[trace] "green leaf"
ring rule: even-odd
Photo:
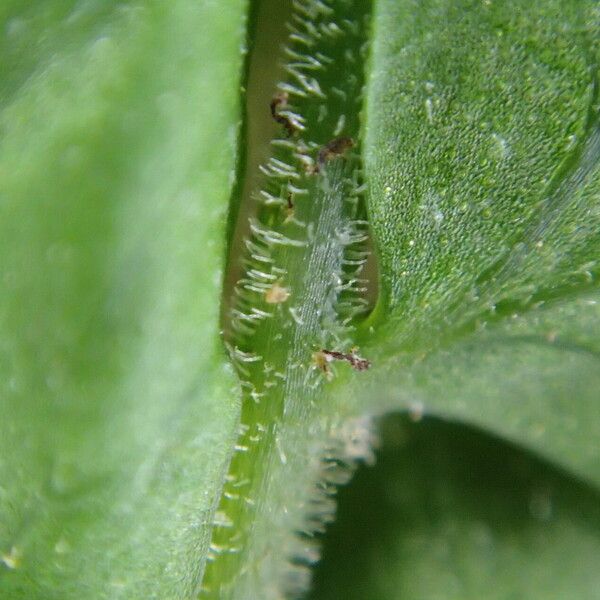
[[[424,430],[384,430],[381,464],[342,493],[339,522],[328,539],[313,598],[538,598],[593,597],[597,589],[600,466],[599,357],[598,269],[600,254],[600,129],[598,119],[598,50],[599,14],[594,2],[555,3],[389,2],[380,0],[376,7],[365,135],[365,152],[370,192],[370,215],[380,262],[381,304],[361,332],[363,350],[375,364],[369,375],[340,383],[330,394],[340,410],[371,411],[405,410],[415,422],[430,414],[478,426],[479,432],[425,421]],[[559,466],[552,468],[526,453],[527,449]],[[490,434],[520,445],[519,450],[489,438]]]
[[[416,344],[421,332],[444,331],[477,319],[482,312],[509,300],[529,302],[529,296],[546,299],[551,289],[570,283],[581,286],[595,270],[596,215],[589,207],[598,193],[597,16],[593,2],[574,2],[567,7],[551,2],[515,5],[430,2],[416,4],[380,2],[374,29],[372,68],[366,132],[366,153],[371,185],[371,211],[380,255],[384,302],[402,334],[403,345]]]
[[[359,469],[351,486],[339,493],[338,518],[325,542],[323,563],[317,568],[315,588],[311,598],[323,600],[343,597],[358,600],[456,598],[474,600],[485,597],[494,600],[520,598],[534,599],[595,598],[600,584],[598,569],[600,506],[597,491],[561,473],[519,449],[477,431],[431,419],[411,425],[406,418],[390,417],[383,420],[382,435],[383,444],[376,469]]]
[[[387,378],[390,383],[375,402],[388,408],[395,405],[460,418],[517,441],[599,484],[598,352],[597,276],[600,254],[600,128],[598,120],[598,11],[594,2],[514,4],[433,1],[422,3],[379,1],[375,17],[366,131],[366,157],[370,188],[370,213],[380,261],[381,303],[363,335],[376,367],[357,385],[364,390]]]
[[[0,44],[0,278],[3,290],[0,300],[0,595],[6,599],[193,598],[199,587],[211,532],[212,516],[236,433],[239,408],[237,385],[219,339],[219,306],[224,258],[225,215],[235,162],[244,1],[230,0],[216,4],[178,0],[168,3],[56,1],[50,2],[4,2],[0,11],[2,36]]]

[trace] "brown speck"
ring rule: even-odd
[[[285,221],[286,223],[292,220],[294,216],[295,210],[293,199],[293,195],[291,191],[288,191],[286,199],[286,206],[284,207],[284,211],[286,215]]]
[[[333,139],[321,148],[318,154],[316,172],[328,161],[336,157],[341,156],[349,149],[355,145],[353,139],[349,137],[339,137]]]
[[[292,210],[294,209],[293,196],[292,192],[290,190],[287,195],[287,206],[288,210]]]
[[[287,116],[280,114],[279,109],[284,108],[287,104],[289,97],[288,92],[278,92],[273,98],[270,104],[270,110],[273,119],[284,127],[289,137],[290,137],[295,133],[296,129],[294,124]]]
[[[330,358],[330,360],[340,360],[348,362],[352,367],[354,369],[358,371],[363,371],[369,369],[371,365],[370,361],[357,355],[357,348],[352,348],[349,353],[328,350],[324,349],[320,351]]]
[[[271,286],[269,287],[265,293],[265,301],[270,304],[277,304],[285,302],[289,298],[290,294],[288,289],[276,282]]]
[[[363,371],[369,369],[371,365],[370,361],[357,355],[357,348],[352,348],[350,352],[346,353],[332,350],[322,349],[317,352],[313,353],[313,361],[316,367],[320,369],[325,374],[328,379],[332,379],[332,374],[328,364],[335,360],[348,362],[353,369],[357,371]]]

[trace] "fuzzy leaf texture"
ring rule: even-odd
[[[598,264],[600,249],[600,133],[598,88],[600,11],[594,0],[497,3],[441,0],[299,0],[292,11],[283,69],[274,144],[247,198],[233,175],[246,152],[239,100],[247,4],[241,1],[108,2],[53,0],[41,3],[8,1],[0,9],[0,371],[0,597],[9,599],[202,598],[266,599],[307,595],[312,598],[596,598],[600,587],[600,458]],[[334,492],[359,467],[355,482],[341,491],[339,520],[330,528],[312,592],[307,592],[323,533],[335,514]],[[377,257],[379,296],[369,317],[363,290],[368,252]],[[359,373],[346,361],[327,361],[318,349],[349,352],[354,344],[373,366]],[[250,199],[255,203],[245,243],[235,244],[231,224]],[[398,411],[409,417],[383,417],[378,465],[358,466],[374,457],[374,418]],[[224,269],[240,274],[220,324]],[[327,145],[345,135],[351,144]],[[234,369],[224,352],[222,328]]]

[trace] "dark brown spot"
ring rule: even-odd
[[[319,166],[323,166],[328,161],[336,157],[341,156],[349,149],[355,145],[353,139],[349,137],[338,137],[330,141],[319,150],[317,162]]]
[[[293,195],[291,191],[288,191],[286,201],[287,199],[287,209],[290,211],[294,210]]]
[[[331,360],[340,360],[348,362],[352,368],[358,371],[363,371],[369,369],[371,365],[370,361],[357,355],[357,349],[353,349],[348,353],[323,349],[320,352]]]
[[[280,114],[279,110],[287,105],[289,97],[288,92],[280,92],[274,96],[270,104],[270,109],[272,117],[275,121],[283,126],[290,138],[295,133],[296,129],[294,124],[287,116]]]

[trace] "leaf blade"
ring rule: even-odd
[[[46,50],[30,61],[26,42],[5,60],[4,71],[16,74],[5,82],[1,118],[4,134],[0,148],[2,179],[2,271],[7,288],[2,300],[3,370],[2,473],[0,552],[4,558],[0,575],[4,598],[194,597],[199,586],[216,502],[239,415],[237,387],[219,339],[218,324],[224,249],[225,216],[235,155],[244,2],[232,1],[225,8],[183,1],[171,4],[167,12],[157,5],[96,7],[57,2],[36,13],[36,4],[7,6],[3,15],[16,36],[48,33]]]

